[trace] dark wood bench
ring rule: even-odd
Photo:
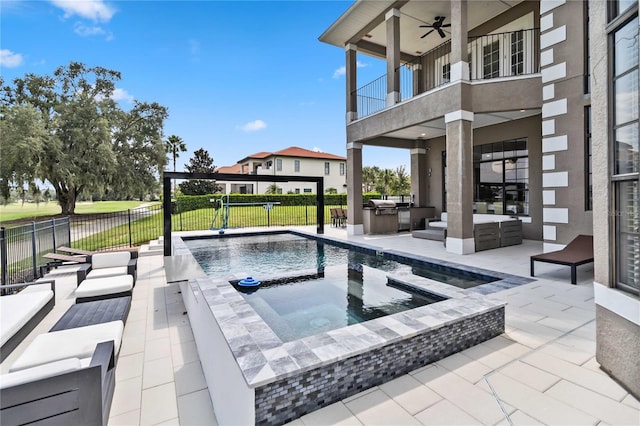
[[[547,253],[531,256],[530,261],[530,275],[534,277],[534,261],[563,265],[571,267],[571,283],[575,285],[577,282],[577,266],[593,262],[594,261],[593,242],[593,236],[587,235],[578,235],[575,239],[570,242],[564,249]]]

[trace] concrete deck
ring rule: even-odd
[[[492,425],[523,424],[640,425],[640,403],[601,370],[595,359],[595,310],[593,300],[593,265],[578,267],[578,285],[570,285],[570,268],[541,263],[536,267],[537,281],[491,295],[506,302],[506,334],[302,417],[290,424],[305,425],[362,424],[366,425],[433,424],[481,424]],[[109,425],[217,425],[200,365],[198,354],[178,286],[166,282],[162,253],[145,250],[139,261],[138,279],[133,296],[131,311],[125,329],[117,372],[117,382]],[[326,233],[334,237],[362,242],[383,249],[392,249],[527,277],[529,273],[529,256],[542,252],[542,242],[526,241],[521,245],[486,251],[464,256],[446,252],[441,242],[413,238],[408,234],[348,237],[343,229],[326,227]],[[58,268],[46,277],[56,279],[56,307],[0,366],[0,371],[5,372],[34,336],[47,331],[74,301],[73,292],[76,285],[75,266]]]

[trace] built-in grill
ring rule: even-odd
[[[397,214],[397,210],[395,202],[391,200],[371,199],[368,203],[368,207],[374,209],[375,215],[393,215]]]

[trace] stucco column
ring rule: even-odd
[[[450,79],[451,82],[462,80],[469,81],[468,46],[468,35],[467,12],[467,0],[451,0],[451,42],[451,47],[450,62],[451,66]]]
[[[413,198],[414,207],[426,207],[427,193],[427,150],[423,147],[412,148],[410,157],[411,159],[411,191]]]
[[[400,57],[400,13],[398,9],[391,9],[385,14],[386,26],[386,34],[387,46],[386,50],[387,78],[387,86],[386,107],[394,105],[400,101],[400,79],[399,75]]]
[[[348,44],[345,49],[346,55],[346,124],[350,123],[358,118],[357,105],[357,46],[353,44]]]
[[[460,254],[467,254],[475,252],[473,229],[473,136],[472,124],[474,117],[473,113],[465,110],[459,110],[445,115],[446,131],[446,161],[447,171],[445,176],[447,192],[447,232],[446,247],[449,252]]]
[[[363,234],[363,214],[362,207],[363,203],[362,192],[362,143],[350,142],[347,145],[347,186],[348,190],[347,195],[347,235],[359,235]]]

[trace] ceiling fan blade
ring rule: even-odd
[[[421,25],[418,27],[427,28],[433,28],[433,25]]]
[[[433,32],[434,31],[433,29],[431,30],[422,36],[420,37],[423,38],[427,36]]]
[[[444,27],[451,27],[451,24],[444,24],[440,26],[441,28]]]
[[[441,37],[441,38],[445,38],[446,36],[444,32],[440,29],[437,30]]]

